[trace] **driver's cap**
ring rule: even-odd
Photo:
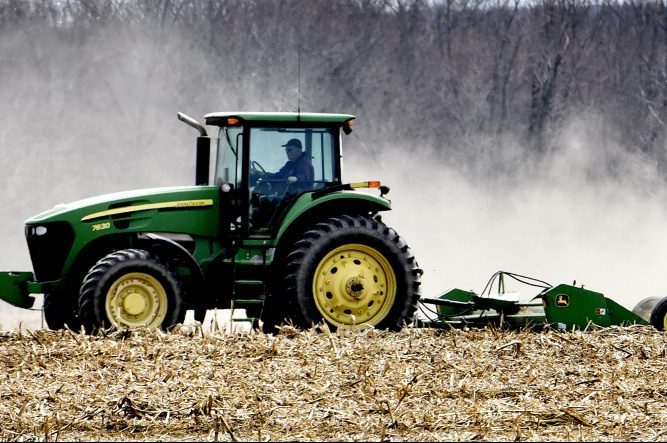
[[[302,147],[302,145],[300,140],[295,138],[291,139],[285,144],[281,146],[284,147],[298,147],[300,150]]]

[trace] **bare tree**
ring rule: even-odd
[[[413,142],[472,163],[480,152],[476,142],[482,136],[494,141],[491,149],[502,150],[504,139],[523,136],[538,157],[558,148],[552,141],[571,112],[599,113],[601,122],[621,135],[627,150],[638,152],[667,171],[667,7],[664,0],[543,0],[529,3],[513,0],[141,0],[130,2],[111,0],[0,0],[0,81],[13,87],[0,92],[6,101],[24,101],[17,113],[42,112],[45,106],[56,115],[74,101],[82,105],[86,117],[102,113],[113,116],[106,124],[122,136],[130,126],[141,133],[141,143],[150,143],[156,133],[145,129],[158,106],[186,103],[193,107],[351,112],[362,116],[368,140],[390,138],[397,143]],[[39,95],[29,92],[28,80],[34,78],[38,86]],[[70,132],[84,138],[88,134],[82,125]],[[379,154],[382,147],[369,142],[366,148]]]

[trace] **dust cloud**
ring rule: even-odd
[[[513,171],[504,165],[505,174],[499,177],[490,173],[493,167],[488,158],[476,158],[477,165],[474,169],[488,173],[469,173],[470,169],[435,160],[435,154],[423,154],[394,146],[376,162],[379,168],[370,167],[374,159],[367,158],[346,163],[346,170],[353,180],[379,179],[389,186],[393,210],[384,217],[408,242],[425,272],[422,278],[424,296],[433,297],[452,287],[481,292],[493,273],[502,270],[540,279],[556,285],[561,283],[583,285],[588,289],[600,292],[631,310],[644,297],[667,296],[667,275],[664,271],[667,260],[667,212],[664,185],[657,176],[654,166],[614,145],[613,138],[601,137],[598,130],[599,118],[592,116],[578,117],[566,125],[556,143],[558,151],[535,163],[513,162],[523,151],[516,146],[504,154],[514,165]],[[508,289],[536,295],[538,289],[516,284]],[[614,165],[615,171],[609,175],[609,163]],[[346,160],[354,157],[348,147]],[[491,139],[479,143],[493,143]]]
[[[164,35],[135,27],[102,27],[84,38],[71,40],[60,38],[54,30],[41,30],[36,27],[3,32],[0,38],[0,101],[4,104],[0,129],[0,171],[3,189],[0,211],[0,236],[3,246],[0,256],[0,270],[32,270],[24,232],[24,220],[56,205],[96,195],[138,188],[194,184],[195,131],[177,120],[176,111],[183,111],[198,119],[224,101],[215,98],[220,88],[208,91],[192,77],[191,66],[198,67],[197,75],[205,76],[213,70],[191,42],[174,35]],[[0,328],[37,327],[41,325],[41,312],[21,310],[0,301]],[[41,295],[34,307],[41,307]]]
[[[665,192],[651,165],[615,145],[613,135],[595,133],[599,117],[575,118],[559,132],[554,151],[538,162],[523,163],[525,149],[504,141],[502,152],[496,151],[493,138],[464,141],[472,147],[470,155],[448,160],[447,152],[454,142],[430,143],[422,151],[369,137],[363,130],[364,115],[357,115],[358,123],[346,141],[344,177],[348,181],[379,179],[389,186],[394,209],[383,217],[409,242],[423,270],[423,295],[434,296],[451,286],[480,291],[493,272],[503,269],[558,284],[576,282],[610,297],[631,309],[643,297],[667,295],[667,246]],[[179,35],[159,35],[130,27],[101,30],[75,45],[36,29],[25,29],[0,37],[0,97],[4,111],[0,128],[0,172],[4,180],[0,213],[0,270],[32,270],[22,228],[25,219],[58,204],[99,194],[136,188],[193,184],[195,131],[176,120],[176,111],[182,111],[201,121],[205,113],[226,110],[294,110],[293,85],[286,85],[282,96],[266,96],[249,81],[228,85],[219,77],[224,70],[197,51],[195,42]],[[41,312],[20,310],[0,302],[0,329],[41,328]],[[489,153],[503,165],[503,174],[491,174],[494,168]],[[600,165],[616,165],[610,177]],[[355,109],[334,109],[330,111],[355,113]],[[385,140],[396,140],[389,128]],[[377,149],[364,149],[372,143]]]

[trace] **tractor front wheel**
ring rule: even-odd
[[[155,256],[144,250],[136,249],[126,249],[109,254],[94,265],[85,277],[81,286],[79,301],[80,316],[86,331],[93,332],[101,328],[114,327],[118,329],[143,327],[166,329],[177,323],[182,316],[183,303],[181,285],[175,273]]]
[[[280,296],[284,303],[274,300],[273,307],[279,304],[287,307],[285,318],[298,327],[308,327],[325,322],[333,329],[357,329],[371,327],[381,329],[398,330],[414,321],[420,294],[420,279],[421,271],[408,245],[395,231],[376,219],[363,216],[341,216],[326,220],[305,233],[286,258],[285,275]]]
[[[77,330],[80,326],[76,309],[72,302],[72,298],[66,296],[67,294],[59,292],[48,292],[44,294],[43,305],[44,318],[49,329],[54,330],[58,330],[62,329],[66,326],[72,330]]]

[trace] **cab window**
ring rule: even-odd
[[[325,183],[334,181],[333,135],[331,128],[250,128],[250,157],[251,167],[265,173],[276,174],[291,161],[288,150],[293,146],[287,146],[290,141],[297,141],[297,145],[305,158],[299,158],[298,161],[308,161],[313,167],[312,177],[308,177],[307,187],[314,189],[323,187]],[[277,176],[281,178],[285,176],[281,174]]]
[[[242,141],[243,127],[221,127],[219,134],[216,161],[215,180],[215,184],[219,186],[224,183],[232,184],[236,189],[240,188],[242,176]]]
[[[332,128],[298,128],[252,127],[249,133],[249,161],[250,166],[248,183],[251,189],[250,214],[251,231],[260,232],[270,230],[276,227],[295,198],[302,193],[324,187],[328,183],[334,182],[334,134]]]

